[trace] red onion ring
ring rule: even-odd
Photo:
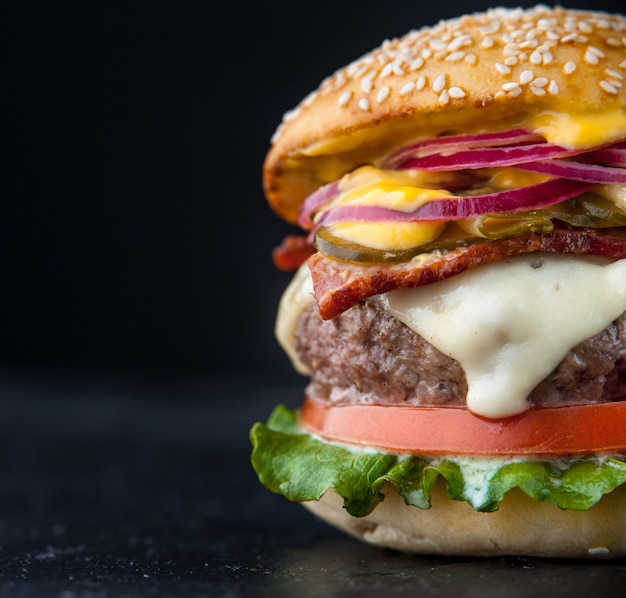
[[[522,170],[530,171],[573,180],[599,184],[626,184],[626,169],[572,161],[554,160],[541,160],[534,162],[520,164],[516,167]]]
[[[619,147],[624,144],[621,144],[590,152],[585,154],[585,158],[593,162],[599,162],[607,165],[619,167],[626,167],[626,147]]]
[[[434,154],[422,157],[410,159],[400,166],[401,169],[415,169],[431,171],[445,171],[491,167],[514,166],[528,162],[549,158],[559,158],[573,156],[583,152],[579,149],[569,149],[549,144],[536,144],[520,145],[502,148],[481,148],[458,152],[451,154]]]
[[[447,199],[441,199],[428,202],[411,212],[406,212],[387,208],[367,206],[341,206],[324,213],[317,223],[316,228],[323,225],[327,226],[343,222],[396,222],[443,221],[460,220],[490,214],[504,213],[543,208],[577,196],[592,188],[593,184],[565,179],[551,179],[535,185],[507,190],[491,194],[476,196],[465,196]]]
[[[384,165],[384,169],[394,169],[398,167],[409,159],[433,153],[438,153],[442,151],[451,152],[484,147],[494,147],[542,141],[543,137],[522,129],[517,129],[502,132],[468,135],[446,136],[422,141],[403,148],[391,156]]]
[[[306,198],[301,207],[298,222],[303,229],[307,230],[313,227],[313,222],[312,217],[320,208],[328,203],[338,196],[339,192],[339,182],[334,182],[321,187]]]

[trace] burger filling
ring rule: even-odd
[[[311,381],[307,389],[307,396],[329,404],[388,404],[465,406],[468,387],[465,374],[459,362],[440,351],[373,301],[365,301],[332,320],[322,320],[315,305],[311,304],[302,315],[297,328],[296,345],[299,357],[311,370]],[[528,400],[533,407],[551,407],[619,401],[626,399],[626,315],[622,314],[604,330],[570,350],[559,364],[529,395]]]

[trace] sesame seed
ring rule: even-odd
[[[553,60],[553,56],[552,52],[548,51],[547,51],[543,53],[543,57],[542,61],[544,65],[550,64]]]
[[[401,89],[399,93],[402,97],[403,96],[410,94],[413,90],[414,91],[416,86],[415,82],[411,81],[407,82]]]
[[[546,90],[542,88],[531,85],[529,88],[531,92],[532,93],[537,96],[542,96],[546,95]]]
[[[426,87],[427,81],[426,77],[424,75],[420,75],[416,83],[416,89],[419,91],[423,90]]]
[[[435,80],[432,87],[434,92],[438,93],[441,92],[444,88],[446,84],[446,75],[444,74],[440,74]]]
[[[338,100],[338,105],[341,107],[345,107],[349,102],[352,96],[352,92],[348,91],[342,93]]]
[[[572,61],[567,61],[563,66],[563,70],[564,74],[568,75],[573,73],[575,71],[577,67],[576,63]]]
[[[520,48],[526,49],[527,48],[535,48],[540,44],[537,40],[533,38],[534,39],[529,39],[521,43],[520,44]]]
[[[455,62],[460,60],[464,58],[465,56],[465,52],[461,51],[457,51],[450,54],[446,57],[446,61]]]
[[[429,41],[429,45],[433,50],[438,51],[446,48],[447,44],[441,40],[436,38]]]
[[[382,103],[389,95],[391,90],[389,86],[384,86],[386,87],[381,88],[378,93],[377,98],[378,103]]]
[[[469,63],[467,64],[475,65],[477,62],[477,58],[475,54],[467,54],[465,57],[465,62]]]
[[[552,24],[552,19],[543,18],[539,19],[537,23],[537,27],[544,30],[549,29],[551,28]]]
[[[609,38],[605,40],[606,44],[613,47],[620,47],[622,44],[621,40],[614,38]]]
[[[318,94],[317,91],[314,91],[310,93],[302,100],[301,104],[305,106],[310,104],[314,101]]]
[[[370,65],[366,64],[351,74],[356,79],[363,76],[370,71]]]
[[[511,56],[507,57],[504,63],[507,66],[514,66],[518,64],[519,60],[517,56]]]
[[[604,70],[605,74],[612,78],[618,79],[621,80],[624,78],[622,74],[617,71],[613,69],[608,68]]]
[[[393,73],[396,75],[401,76],[405,74],[405,71],[399,64],[395,63],[393,65]]]
[[[466,96],[466,92],[460,87],[456,86],[452,86],[448,91],[449,94],[451,98],[458,99],[463,98]]]
[[[287,122],[294,119],[299,115],[300,111],[298,107],[295,108],[284,113],[283,118],[284,121]]]
[[[488,27],[484,27],[481,29],[481,33],[486,36],[489,36],[494,34],[498,32],[500,28],[500,22],[495,22],[494,21],[492,25]]]
[[[285,126],[283,121],[281,122],[276,129],[270,139],[270,143],[275,144],[278,140],[280,136],[281,136]]]
[[[599,63],[599,57],[594,53],[587,49],[584,56],[584,60],[589,64],[594,65]]]
[[[446,105],[449,103],[450,98],[449,93],[448,91],[444,89],[439,96],[438,100],[439,104]]]
[[[469,35],[461,35],[453,40],[453,41],[449,43],[447,47],[448,51],[453,52],[458,50],[462,47],[473,44],[471,38]]]
[[[588,46],[589,51],[590,51],[597,55],[598,57],[602,58],[606,57],[605,56],[604,52],[596,47],[592,46]]]
[[[393,64],[389,63],[388,64],[387,63],[381,72],[379,76],[383,78],[391,75],[393,71]]]
[[[563,25],[564,29],[568,31],[576,31],[576,22],[572,20],[571,16],[567,16],[565,21]]]
[[[503,91],[499,91],[495,93],[494,98],[495,99],[497,100],[505,97],[506,95],[507,94]]]
[[[368,93],[372,91],[373,85],[372,79],[369,77],[361,80],[361,88],[363,92]]]
[[[497,62],[496,61],[495,66],[496,70],[502,74],[509,74],[511,71],[510,67],[504,64]]]
[[[502,85],[502,90],[507,91],[512,91],[520,87],[518,82],[507,82]]]
[[[426,60],[432,56],[432,51],[429,49],[431,48],[425,48],[421,50],[421,55],[424,60]]]
[[[543,60],[542,54],[535,50],[530,56],[529,59],[532,64],[537,65],[541,64]]]
[[[532,85],[536,87],[545,87],[549,82],[549,80],[545,77],[538,77],[533,81]]]
[[[529,83],[534,79],[534,75],[533,71],[529,70],[524,70],[520,75],[520,84],[524,85]]]
[[[552,95],[557,95],[559,92],[559,88],[557,82],[553,80],[551,80],[548,86],[548,92]]]
[[[567,43],[571,41],[575,41],[577,36],[577,32],[572,32],[560,38],[560,43]]]
[[[487,49],[493,47],[494,43],[495,43],[493,39],[493,38],[487,36],[483,38],[482,42],[482,46]]]
[[[619,66],[621,68],[626,69],[626,60],[625,60],[621,62]]]
[[[411,64],[409,68],[411,71],[420,69],[424,64],[424,61],[422,57],[417,57]]]
[[[516,44],[510,44],[504,48],[503,52],[505,56],[516,56],[518,55],[522,52]]]
[[[454,52],[458,50],[462,47],[463,43],[463,38],[461,37],[457,37],[447,45],[447,48],[448,52]]]
[[[592,46],[588,46],[585,53],[585,59],[591,64],[597,64],[598,60],[605,57],[605,54],[601,50],[596,47]],[[595,57],[595,62],[594,60],[592,57]]]
[[[362,110],[367,111],[370,109],[370,103],[368,99],[366,98],[360,98],[359,102],[358,103],[359,106]]]

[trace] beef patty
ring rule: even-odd
[[[457,361],[445,355],[374,302],[364,302],[331,320],[322,320],[314,303],[299,320],[296,347],[301,359],[311,369],[311,380],[307,390],[309,396],[335,404],[347,403],[433,405],[465,405],[467,382],[463,369]],[[531,403],[538,406],[553,406],[598,403],[626,399],[626,314],[623,314],[604,331],[573,348],[554,371],[535,388],[529,397]]]

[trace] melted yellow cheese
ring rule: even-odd
[[[489,180],[489,185],[502,189],[511,189],[534,185],[538,184],[550,178],[542,174],[519,170],[514,168],[500,167],[502,168],[494,168],[492,175]]]
[[[529,129],[545,137],[548,142],[567,147],[592,147],[608,143],[626,135],[626,113],[622,110],[611,110],[595,113],[550,110],[546,110],[530,118],[527,125]]]

